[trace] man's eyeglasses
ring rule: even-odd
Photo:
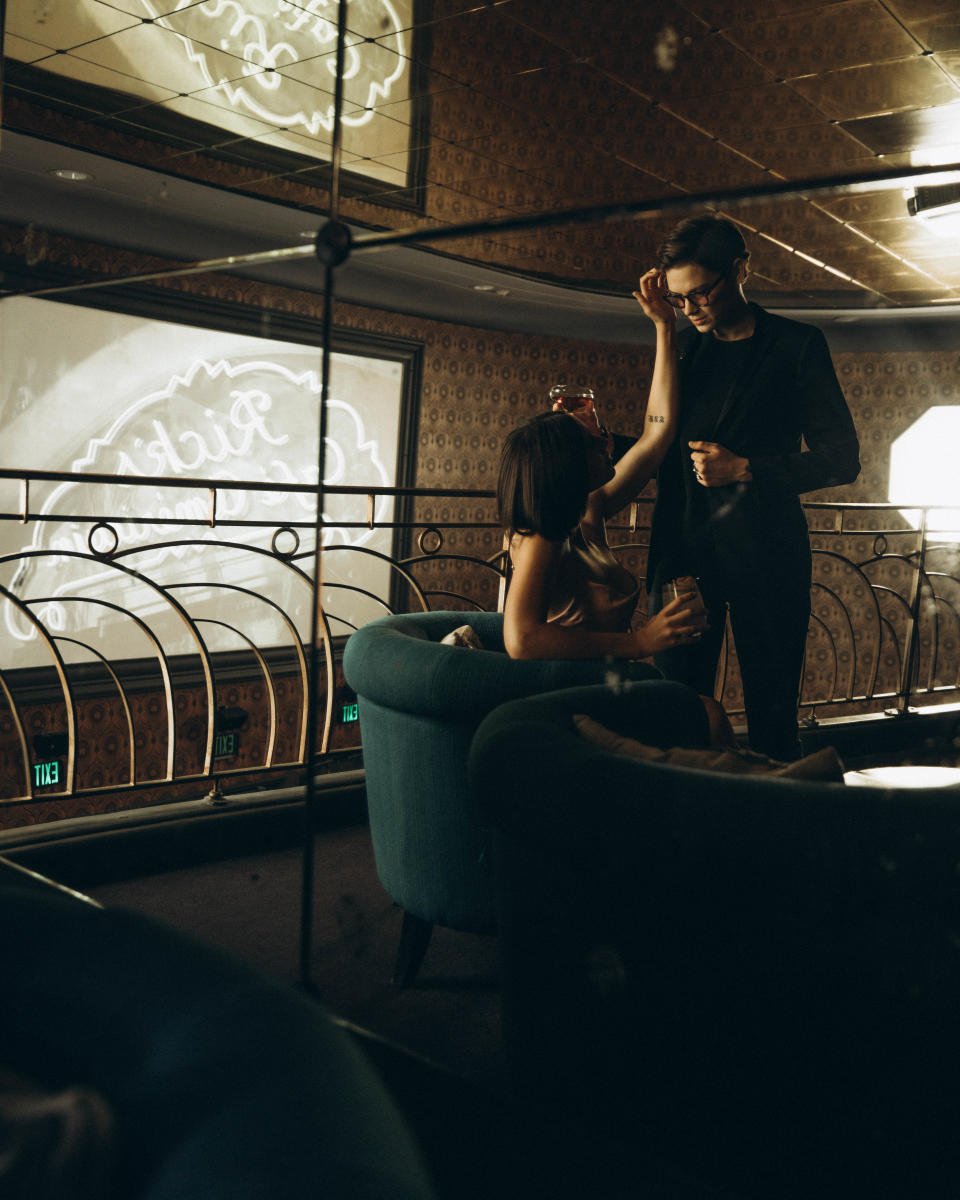
[[[708,306],[710,302],[710,296],[725,277],[728,272],[723,272],[710,285],[695,289],[685,294],[666,291],[664,297],[668,303],[677,309],[682,309],[688,301],[697,308]]]

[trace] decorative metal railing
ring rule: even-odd
[[[121,806],[204,794],[218,799],[220,782],[262,785],[286,781],[307,766],[324,769],[358,748],[353,699],[338,673],[338,650],[352,629],[385,611],[498,608],[504,603],[509,570],[490,492],[339,487],[325,489],[324,507],[337,497],[337,516],[316,521],[316,490],[291,484],[62,473],[0,471],[0,530],[0,619],[5,624],[0,667],[0,804],[109,795]],[[960,547],[948,536],[935,541],[928,532],[931,510],[917,510],[916,525],[894,505],[807,505],[814,553],[813,609],[800,709],[807,722],[861,712],[903,712],[918,704],[954,698],[960,683]],[[637,575],[644,569],[651,500],[641,499],[610,535],[617,552]],[[718,676],[718,693],[733,718],[742,712],[735,652],[728,641]],[[262,518],[248,502],[243,520],[230,517],[229,496],[270,493]],[[313,583],[317,524],[324,530],[320,590]],[[277,499],[301,517],[276,524]],[[310,650],[315,605],[318,637]]]

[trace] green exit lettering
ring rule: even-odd
[[[48,786],[59,783],[59,761],[37,762],[34,766],[34,783],[36,787]]]
[[[358,720],[358,705],[355,701],[354,703],[342,706],[342,723],[350,723]]]
[[[214,741],[214,758],[234,757],[237,753],[238,747],[239,735],[234,731],[228,732],[216,733]]]

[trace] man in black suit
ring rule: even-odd
[[[743,296],[750,254],[737,227],[722,217],[707,215],[682,222],[659,249],[657,266],[665,272],[669,300],[693,325],[680,339],[680,401],[677,436],[660,469],[648,568],[651,613],[659,608],[662,583],[683,574],[698,577],[711,625],[696,643],[670,649],[655,658],[663,673],[711,696],[728,611],[740,666],[751,749],[788,761],[798,757],[797,704],[810,608],[811,556],[809,533],[798,495],[811,490],[852,482],[860,472],[858,439],[822,333],[817,328],[766,312]]]

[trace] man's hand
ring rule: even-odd
[[[665,272],[655,268],[647,271],[639,280],[639,290],[633,292],[633,296],[641,306],[646,316],[657,325],[662,325],[672,329],[676,326],[677,310],[670,305],[664,297],[667,290]]]
[[[738,456],[723,446],[716,443],[704,441],[689,441],[688,446],[692,449],[691,457],[693,469],[697,482],[706,487],[715,487],[737,482],[746,482],[752,479],[749,467],[749,459]]]

